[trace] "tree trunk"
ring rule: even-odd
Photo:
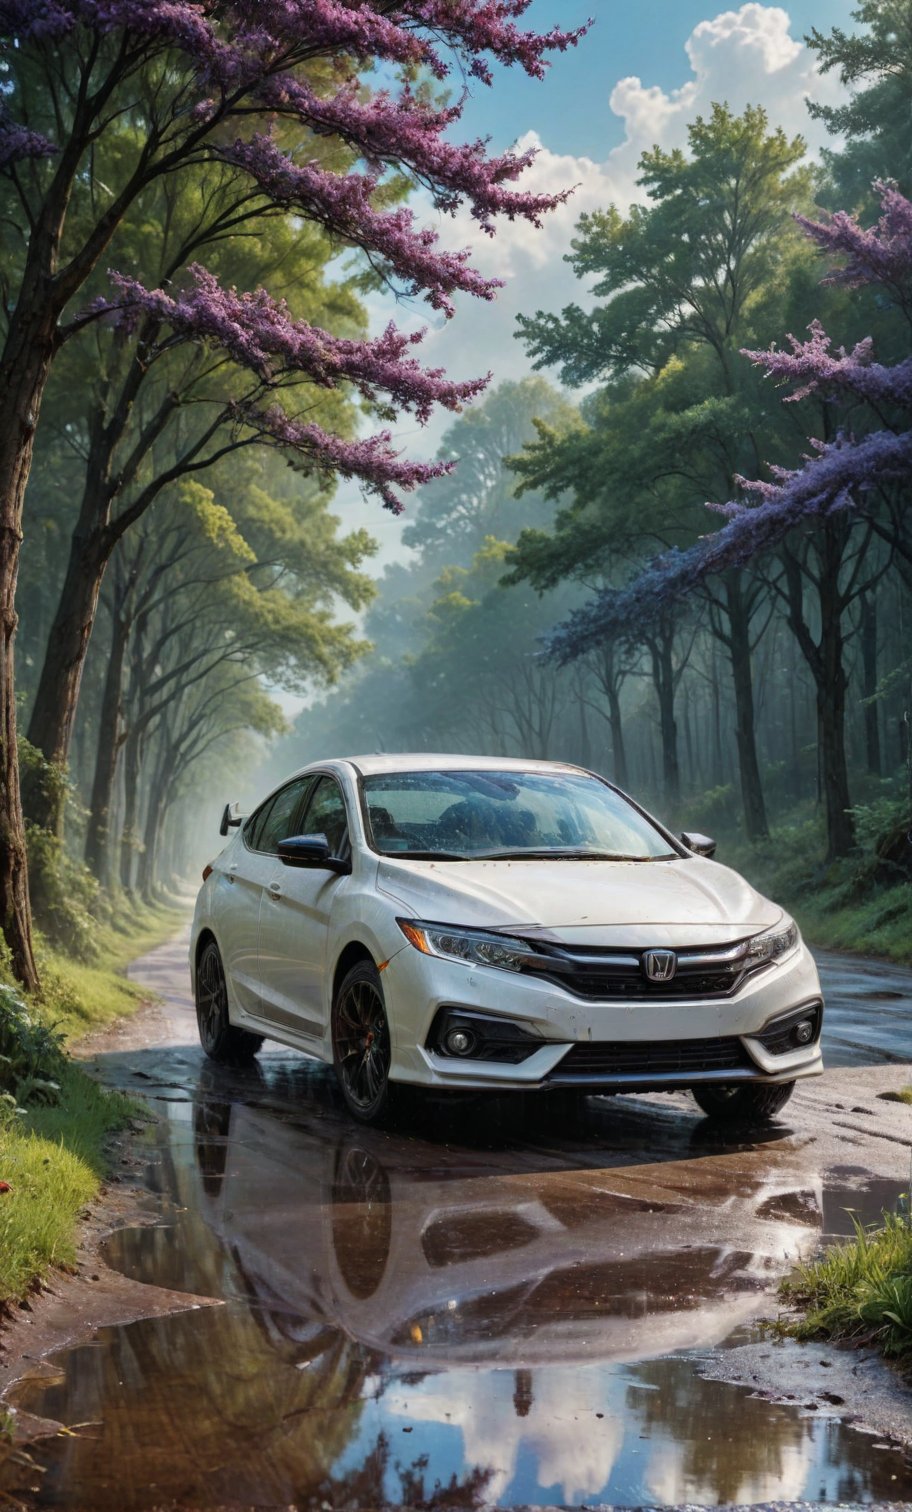
[[[663,631],[658,638],[650,643],[653,680],[659,707],[663,771],[663,794],[666,802],[675,806],[679,803],[681,791],[677,728],[674,709],[675,697],[675,680],[673,658],[674,632]]]
[[[629,784],[627,755],[619,692],[616,687],[611,686],[607,691],[608,710],[611,735],[613,766],[613,779],[621,789],[627,790]]]
[[[744,600],[742,579],[739,573],[730,575],[726,581],[726,600],[728,615],[728,640],[736,713],[735,734],[746,837],[755,841],[769,838],[769,831],[757,753],[755,712],[751,661],[750,610]]]
[[[137,826],[141,730],[135,729],[128,734],[124,746],[124,811],[120,847],[120,880],[125,892],[132,890],[134,861],[139,841]]]
[[[177,751],[163,735],[160,742],[148,795],[142,846],[137,865],[137,889],[145,902],[153,902],[155,893],[157,860],[162,826],[166,808],[164,797],[167,790],[167,772],[172,770],[177,759]]]
[[[818,777],[826,818],[827,860],[834,860],[849,854],[856,846],[845,747],[845,712],[847,679],[844,662],[843,616],[846,608],[839,581],[844,537],[841,530],[842,522],[827,522],[819,548],[820,574],[814,579],[818,595],[820,622],[820,641],[814,641],[803,612],[803,590],[800,562],[790,553],[784,554],[789,600],[789,622],[814,679],[816,689]]]
[[[821,577],[820,603],[821,617],[820,661],[821,671],[817,689],[818,734],[827,831],[827,859],[832,860],[849,854],[856,844],[845,746],[845,713],[847,680],[844,663],[844,638],[842,624],[841,604],[837,602],[838,587],[824,573]]]
[[[15,634],[18,621],[15,604],[25,493],[31,466],[36,425],[53,354],[56,315],[43,280],[34,275],[24,283],[20,305],[32,318],[13,320],[0,364],[0,633],[3,639],[0,648],[0,922],[15,976],[28,991],[36,990],[39,981],[32,943],[26,843],[19,777],[15,676]]]
[[[84,499],[82,518],[72,538],[66,575],[49,638],[28,729],[28,739],[48,761],[61,770],[67,767],[78,702],[80,684],[110,550],[105,534],[86,515],[96,518],[100,502],[93,497]],[[23,787],[23,804],[29,821],[62,837],[66,788],[61,782],[44,783],[37,772]]]
[[[111,644],[109,652],[98,729],[96,756],[85,850],[86,863],[104,887],[110,886],[112,879],[112,810],[115,782],[121,743],[119,730],[124,662],[129,632],[129,622],[115,601]]]
[[[872,594],[867,594],[862,598],[860,632],[861,640],[866,760],[868,773],[878,777],[882,774],[878,704],[875,699],[877,689],[878,647],[878,625],[876,597]]]

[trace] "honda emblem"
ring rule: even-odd
[[[663,950],[654,950],[646,952],[643,963],[646,976],[650,981],[658,983],[671,981],[675,976],[677,968],[677,956],[673,951]]]

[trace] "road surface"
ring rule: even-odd
[[[131,974],[160,993],[164,1002],[97,1048],[92,1063],[106,1082],[147,1098],[160,1117],[140,1143],[139,1176],[154,1203],[154,1224],[115,1232],[105,1248],[108,1264],[139,1281],[222,1302],[111,1328],[65,1352],[13,1391],[15,1404],[72,1430],[37,1444],[34,1506],[135,1512],[156,1507],[312,1507],[710,1504],[773,1501],[912,1501],[912,1469],[903,1452],[843,1422],[823,1368],[810,1400],[776,1403],[703,1373],[773,1311],[776,1279],[828,1237],[850,1231],[849,1208],[871,1221],[909,1189],[912,1110],[879,1095],[912,1079],[912,972],[830,955],[822,958],[828,1001],[827,1076],[798,1090],[779,1125],[758,1141],[739,1142],[712,1129],[686,1095],[594,1099],[571,1127],[544,1102],[426,1103],[395,1131],[362,1131],[344,1116],[330,1072],[297,1054],[267,1047],[251,1071],[229,1071],[206,1062],[197,1048],[183,937],[139,962]]]

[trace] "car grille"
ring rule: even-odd
[[[729,1036],[694,1040],[655,1042],[581,1042],[574,1045],[550,1075],[555,1079],[564,1079],[567,1075],[583,1077],[674,1075],[686,1076],[693,1073],[758,1069],[747,1053],[739,1038]]]
[[[654,982],[647,977],[644,962],[647,950],[595,950],[585,947],[547,945],[540,967],[536,964],[535,975],[552,981],[574,995],[588,999],[666,1001],[731,997],[748,977],[768,968],[768,962],[752,963],[747,955],[748,941],[742,941],[720,947],[700,947],[675,952],[677,963],[675,975],[670,981]]]

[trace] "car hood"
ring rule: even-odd
[[[694,857],[652,862],[574,861],[531,861],[421,862],[384,859],[379,862],[377,886],[400,902],[409,917],[490,929],[513,930],[582,945],[695,945],[715,943],[775,926],[783,911],[755,891],[737,872],[707,859]]]

